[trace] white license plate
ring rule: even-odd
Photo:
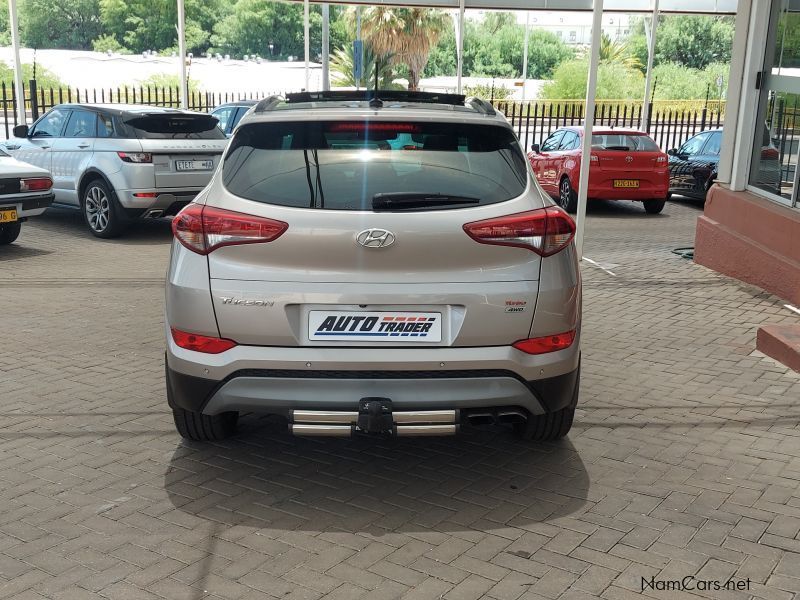
[[[400,312],[389,311],[371,312],[341,311],[313,311],[309,312],[308,329],[309,341],[395,342],[441,342],[442,337],[441,328],[442,313]]]
[[[214,165],[213,160],[177,160],[175,163],[177,171],[187,171],[212,170]]]

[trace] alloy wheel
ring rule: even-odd
[[[570,203],[571,199],[572,192],[571,187],[569,182],[566,178],[561,181],[559,188],[559,198],[561,207],[566,210]]]
[[[109,222],[110,204],[108,197],[102,189],[93,185],[87,191],[85,201],[85,208],[87,220],[91,228],[97,232],[103,232],[107,227]]]

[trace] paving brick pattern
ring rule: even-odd
[[[674,202],[659,217],[647,216],[636,205],[602,204],[590,210],[586,254],[600,266],[585,265],[584,359],[581,402],[573,432],[555,444],[523,444],[501,429],[472,430],[457,438],[404,440],[319,440],[291,438],[268,419],[245,417],[239,437],[217,445],[186,444],[175,434],[163,395],[162,285],[170,231],[164,222],[141,224],[120,241],[98,241],[84,233],[76,214],[57,211],[26,225],[18,245],[0,250],[0,599],[151,599],[386,598],[623,600],[642,596],[642,578],[751,579],[751,591],[645,591],[645,597],[790,600],[800,593],[800,375],[753,351],[759,324],[798,321],[775,296],[708,271],[670,252],[673,248],[692,245],[697,204]]]

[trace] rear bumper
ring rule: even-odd
[[[518,407],[533,415],[544,414],[572,405],[577,401],[576,390],[578,383],[579,369],[551,378],[527,381],[508,371],[456,371],[448,373],[391,372],[333,372],[241,371],[222,382],[181,374],[166,366],[166,374],[169,406],[212,415],[230,411],[271,413],[288,417],[294,410],[357,411],[361,398],[379,397],[389,399],[397,410],[461,410]]]
[[[120,203],[126,210],[127,215],[133,218],[167,216],[175,215],[182,208],[193,200],[203,188],[195,188],[197,189],[163,190],[117,190],[116,194]],[[145,193],[153,191],[158,194],[154,197],[136,197],[136,193]]]
[[[19,218],[25,218],[39,215],[52,205],[54,198],[54,194],[50,192],[45,194],[20,196],[4,197],[0,198],[0,208],[17,208]]]
[[[518,407],[531,414],[541,414],[558,410],[576,401],[580,356],[580,341],[577,337],[571,348],[544,355],[527,355],[511,347],[375,349],[365,351],[359,348],[278,348],[238,347],[218,355],[204,355],[179,348],[169,338],[165,367],[169,402],[171,406],[208,414],[236,411],[271,413],[287,416],[294,410],[358,410],[358,401],[367,397],[389,398],[398,410],[485,409],[504,407]],[[248,359],[246,355],[262,357],[260,361]]]

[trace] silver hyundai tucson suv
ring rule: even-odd
[[[405,436],[454,434],[465,423],[506,423],[527,439],[553,440],[569,432],[578,398],[580,361],[581,281],[573,240],[575,223],[537,186],[517,137],[506,120],[483,100],[429,92],[309,92],[264,100],[242,119],[209,186],[173,219],[174,238],[166,286],[166,388],[178,433],[192,440],[218,440],[232,434],[242,411],[284,416],[295,435],[346,436],[359,433]]]
[[[227,142],[224,133],[217,127],[218,119],[206,114],[168,108],[135,105],[61,104],[48,111],[30,127],[21,125],[14,128],[15,138],[5,142],[5,149],[16,158],[53,172],[54,204],[81,209],[87,227],[96,237],[109,238],[120,235],[131,219],[172,216],[193,199],[209,182]]]

